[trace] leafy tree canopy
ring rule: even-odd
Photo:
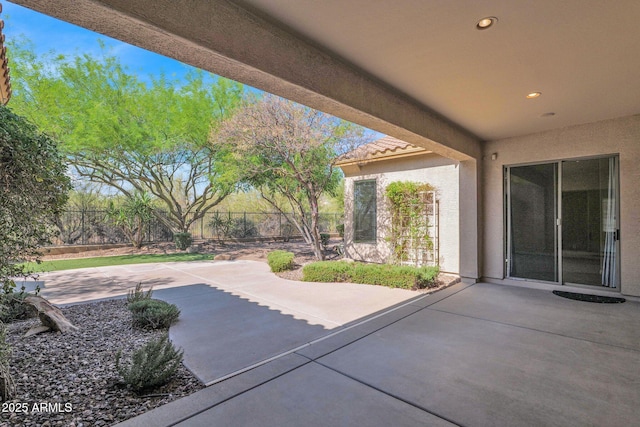
[[[340,189],[342,173],[334,166],[338,156],[351,150],[364,142],[363,128],[284,99],[270,95],[245,104],[235,115],[227,119],[218,131],[212,134],[212,141],[219,159],[216,163],[216,171],[222,180],[229,183],[242,182],[259,190],[264,198],[276,209],[288,216],[289,221],[294,223],[305,239],[312,247],[317,258],[322,259],[319,225],[319,201],[323,194],[335,195]]]
[[[105,184],[131,197],[136,193],[150,193],[162,202],[169,213],[158,217],[175,231],[187,231],[191,224],[228,195],[233,186],[221,183],[212,167],[212,149],[208,142],[208,135],[236,109],[243,97],[243,85],[199,71],[189,71],[184,82],[161,75],[146,82],[130,72],[103,47],[101,56],[86,54],[69,57],[52,53],[37,56],[27,41],[8,43],[12,58],[13,107],[31,119],[47,132],[63,142],[61,146],[78,176],[93,182]]]

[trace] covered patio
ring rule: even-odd
[[[119,426],[249,426],[388,426],[447,425],[470,426],[529,426],[534,425],[627,426],[639,423],[640,389],[640,371],[626,368],[640,364],[640,302],[630,301],[620,304],[598,304],[564,299],[544,290],[484,283],[461,284],[413,301],[408,304],[264,364],[126,422]],[[215,351],[210,357],[213,364],[216,359]]]

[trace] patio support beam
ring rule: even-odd
[[[480,276],[480,255],[479,244],[481,240],[479,235],[480,231],[479,218],[480,210],[479,169],[477,160],[469,160],[459,163],[459,209],[458,213],[459,217],[459,273],[462,280],[467,283],[473,283],[477,282]]]
[[[461,161],[480,158],[480,144],[478,138],[403,94],[273,22],[230,1],[221,0],[12,0],[16,3],[55,17],[161,54],[284,97],[423,147],[450,158]]]

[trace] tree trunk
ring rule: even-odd
[[[311,225],[312,243],[314,254],[318,260],[324,260],[324,254],[322,249],[319,228],[319,219],[318,202],[317,198],[313,197],[309,197],[310,204],[311,210]]]

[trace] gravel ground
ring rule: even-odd
[[[171,382],[140,397],[121,384],[115,366],[115,355],[118,349],[122,349],[125,356],[165,332],[140,330],[132,327],[130,314],[123,299],[102,302],[75,305],[63,309],[65,316],[80,329],[66,334],[54,333],[45,333],[22,339],[25,332],[32,326],[39,323],[38,318],[7,324],[7,339],[12,347],[11,371],[17,386],[17,395],[12,402],[5,402],[0,417],[0,426],[108,426],[138,415],[204,388],[183,365]],[[48,404],[48,412],[35,412],[32,407],[43,403]],[[27,413],[15,411],[26,406]]]

